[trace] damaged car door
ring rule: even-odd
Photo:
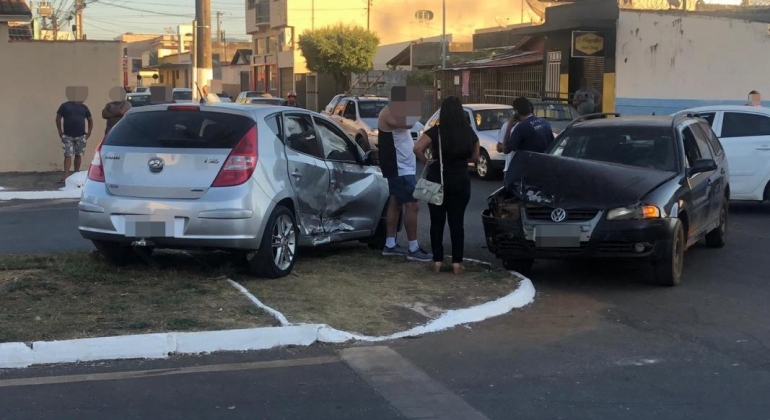
[[[382,178],[378,176],[378,167],[363,165],[363,151],[343,132],[330,121],[317,115],[313,120],[322,145],[323,156],[330,171],[330,191],[327,198],[323,221],[327,234],[342,236],[338,239],[356,239],[370,236],[378,221],[385,205],[382,201],[384,185]]]
[[[707,145],[699,142],[693,130],[694,126],[691,124],[681,129],[681,133],[685,155],[685,160],[687,171],[687,177],[690,188],[692,207],[690,214],[690,236],[695,236],[707,229],[711,212],[711,205],[710,201],[713,195],[712,192],[714,186],[711,180],[715,173],[714,169],[704,170],[695,170],[697,164],[706,160],[713,160],[713,157]]]
[[[330,176],[328,168],[323,159],[323,153],[310,113],[284,113],[284,136],[286,144],[285,148],[288,164],[288,173],[297,203],[297,217],[302,235],[306,240],[309,235],[312,243],[312,236],[324,235],[323,216],[330,185]]]

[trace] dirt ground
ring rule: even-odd
[[[292,275],[285,278],[267,281],[237,273],[236,279],[266,305],[282,312],[290,322],[323,323],[342,330],[370,335],[385,335],[406,330],[428,322],[447,310],[469,307],[493,300],[510,293],[518,287],[518,281],[506,271],[472,263],[465,263],[466,272],[458,276],[453,275],[450,263],[445,264],[445,273],[433,273],[431,264],[410,262],[398,257],[384,257],[378,252],[356,244],[337,246],[300,253]]]
[[[46,191],[57,190],[65,185],[57,183],[61,180],[63,174],[60,170],[55,172],[8,172],[0,173],[0,187],[4,189],[0,191]]]
[[[96,253],[79,252],[67,254],[7,256],[0,257],[0,342],[53,340],[173,331],[190,331],[234,329],[276,325],[275,319],[261,311],[230,285],[221,272],[204,268],[193,258],[176,254],[161,254],[153,257],[162,267],[157,268],[141,265],[118,268],[109,265]]]

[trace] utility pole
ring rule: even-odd
[[[446,49],[447,45],[446,40],[446,0],[442,0],[442,69],[446,69]]]
[[[372,0],[367,0],[367,31],[371,30],[370,29],[370,19],[372,3]]]
[[[212,65],[211,43],[212,39],[211,34],[211,5],[210,0],[196,0],[196,21],[197,21],[195,34],[196,44],[196,51],[194,67],[198,75],[197,80],[198,86],[193,86],[194,95],[201,89],[209,84],[213,76]]]
[[[53,35],[53,39],[54,41],[58,40],[58,17],[55,13],[51,16]]]
[[[85,7],[85,0],[75,0],[75,25],[76,29],[75,34],[75,40],[83,40],[83,10]]]
[[[218,11],[216,12],[217,28],[216,26],[217,32],[217,38],[218,42],[222,42],[223,41],[222,37],[221,26],[221,20],[222,12]]]

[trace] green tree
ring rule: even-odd
[[[307,63],[308,69],[313,72],[332,75],[334,78],[339,92],[346,91],[350,86],[351,73],[361,73],[373,68],[373,60],[380,39],[373,33],[359,26],[337,25],[306,31],[299,36],[298,45]]]

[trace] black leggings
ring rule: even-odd
[[[447,177],[445,173],[444,192],[444,200],[441,206],[428,204],[431,223],[430,234],[433,259],[436,263],[444,260],[444,248],[443,243],[444,227],[448,220],[452,247],[452,263],[463,263],[464,239],[464,219],[465,211],[469,202],[471,193],[470,177],[464,174]]]

